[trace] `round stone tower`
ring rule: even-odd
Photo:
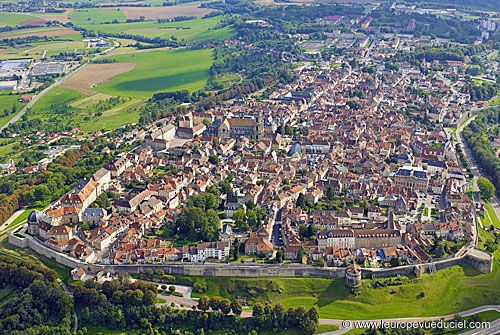
[[[352,264],[347,267],[346,271],[345,280],[347,285],[351,287],[357,286],[361,285],[361,276],[362,272],[361,271],[361,267],[355,264]]]

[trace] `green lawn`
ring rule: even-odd
[[[115,129],[125,124],[133,123],[137,123],[139,119],[139,112],[133,108],[142,102],[142,100],[133,98],[128,101],[116,107],[104,112],[101,116],[94,117],[89,120],[82,120],[80,124],[80,129],[85,132],[92,132],[97,130],[104,129],[108,130]]]
[[[32,111],[46,112],[51,110],[51,106],[56,105],[69,104],[82,98],[85,97],[84,95],[75,91],[66,88],[56,87],[48,92],[39,99],[31,108]]]
[[[319,325],[317,329],[314,334],[320,334],[328,332],[330,332],[334,331],[339,330],[339,326],[335,325]]]
[[[15,153],[14,147],[17,143],[17,141],[14,141],[16,142],[5,144],[7,145],[1,145],[0,148],[0,162],[3,163],[7,161],[10,156],[14,153]],[[0,143],[7,143],[9,140],[0,139]]]
[[[212,63],[213,52],[211,49],[193,50],[181,50],[172,50],[110,56],[109,59],[114,59],[120,62],[135,62],[136,66],[130,71],[111,78],[109,82],[100,84],[93,88],[97,91],[114,95],[129,96],[145,99],[149,98],[156,92],[164,91],[187,90],[191,92],[201,89],[204,87],[208,78],[208,71]]]
[[[361,294],[355,296],[347,291],[342,280],[333,280],[317,278],[265,278],[258,279],[246,278],[242,279],[228,278],[196,278],[197,284],[206,287],[207,293],[193,293],[193,297],[199,297],[205,294],[211,296],[220,296],[233,299],[237,296],[247,296],[250,301],[281,303],[287,307],[296,307],[302,305],[308,308],[314,305],[319,306],[321,318],[352,319],[372,319],[419,316],[435,316],[451,314],[486,304],[500,304],[500,269],[498,260],[500,256],[500,252],[495,252],[494,271],[490,274],[481,274],[468,265],[451,267],[432,274],[425,274],[419,279],[409,278],[404,285],[381,288],[374,288],[370,287],[371,280],[364,280]],[[424,291],[424,298],[420,295]]]
[[[479,236],[478,243],[478,248],[482,250],[485,250],[485,245],[487,241],[494,241],[494,238],[484,229],[479,227],[479,233],[478,231]],[[485,222],[485,220],[481,219],[482,222],[485,227],[488,228],[489,226],[489,222]]]
[[[10,95],[6,92],[2,92],[0,95],[0,127],[4,125],[11,119],[19,112],[20,112],[26,103],[19,103],[20,95]],[[9,110],[10,114],[5,117],[5,109]],[[16,112],[12,114],[12,109],[15,105]]]
[[[428,212],[429,208],[425,207],[423,210],[422,216],[425,217],[429,216],[428,215]]]
[[[486,209],[488,213],[493,225],[497,228],[500,228],[500,221],[495,212],[492,206],[489,202],[486,202]]]
[[[25,14],[13,13],[4,12],[0,12],[0,22],[7,25],[8,26],[15,27],[19,22],[27,20],[33,19],[36,17],[29,15]]]
[[[77,20],[74,24],[96,32],[111,33],[115,34],[122,33],[152,37],[169,38],[174,35],[179,41],[183,39],[187,41],[191,40],[214,39],[224,40],[232,37],[235,33],[231,27],[226,27],[219,29],[214,29],[216,25],[220,22],[221,17],[213,17],[213,18],[189,20],[177,22],[159,23],[155,21],[134,22],[113,24],[92,24],[91,21],[83,21]]]

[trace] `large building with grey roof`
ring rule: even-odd
[[[426,171],[420,167],[408,166],[400,167],[394,176],[394,181],[397,186],[399,186],[425,192],[427,191],[429,182],[429,177]]]

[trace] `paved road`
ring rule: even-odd
[[[4,224],[0,226],[0,231],[4,230],[7,226],[20,216],[25,210],[25,208],[24,208],[15,212],[6,220]]]

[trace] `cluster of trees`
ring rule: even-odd
[[[61,334],[71,334],[70,326],[73,307],[73,300],[63,293],[61,286],[56,282],[57,274],[52,270],[34,263],[6,256],[0,255],[0,285],[3,289],[7,285],[15,286],[15,290],[0,309],[0,334],[7,335]]]
[[[219,217],[216,211],[220,203],[220,192],[216,187],[212,186],[207,188],[207,192],[200,193],[190,198],[172,227],[172,234],[184,239],[191,241],[213,241],[217,240],[218,235],[220,228],[220,222]]]
[[[268,217],[269,215],[267,208],[253,205],[253,202],[247,202],[245,206],[246,208],[241,207],[233,213],[233,217],[232,217],[235,222],[235,227],[242,230],[247,231],[251,230],[255,231],[264,219]]]
[[[170,19],[157,19],[157,22],[160,23],[177,22],[192,20],[196,19],[198,17],[194,16],[176,16]]]
[[[476,181],[480,190],[481,196],[483,199],[487,201],[491,199],[495,194],[495,187],[487,178],[481,177]]]
[[[219,312],[225,315],[232,313],[237,316],[240,316],[242,312],[242,307],[241,303],[237,300],[232,301],[232,302],[228,299],[222,299],[218,297],[214,297],[210,298],[206,296],[202,296],[198,302],[197,308],[202,311],[206,312],[210,309],[214,312]]]
[[[500,158],[495,155],[495,151],[488,139],[489,130],[492,125],[500,124],[500,108],[492,108],[480,114],[464,129],[463,134],[466,141],[480,167],[482,167],[493,184],[497,191],[500,189]]]
[[[319,310],[315,305],[308,310],[302,306],[295,309],[293,308],[286,309],[281,303],[274,306],[268,304],[264,305],[260,303],[256,303],[253,308],[252,313],[252,318],[257,330],[269,331],[272,330],[277,332],[280,329],[297,328],[301,334],[307,335],[311,335],[316,331],[319,320]]]
[[[36,205],[43,205],[54,201],[61,197],[65,192],[69,191],[74,183],[83,178],[88,178],[109,160],[109,156],[101,153],[92,151],[93,147],[92,143],[83,144],[80,150],[69,151],[52,163],[48,165],[47,170],[32,174],[27,176],[22,174],[14,174],[0,178],[0,222],[4,222],[19,208],[25,206],[32,207]]]
[[[374,18],[371,24],[373,26],[382,26],[395,28],[405,32],[408,20],[412,18],[416,20],[416,25],[414,33],[418,35],[429,35],[435,37],[450,39],[459,43],[472,44],[481,34],[476,22],[472,21],[465,21],[455,20],[451,18],[446,18],[431,14],[419,14],[395,13],[395,10],[390,8],[390,5],[385,5],[374,11],[370,15]]]
[[[472,101],[479,101],[488,100],[496,96],[500,88],[500,83],[482,83],[481,85],[477,85],[470,83],[468,83],[461,88],[461,92],[465,93],[469,93]]]
[[[467,56],[471,57],[480,53],[486,49],[485,45],[450,46],[445,45],[438,47],[419,47],[410,52],[406,51],[400,51],[390,59],[395,62],[407,61],[417,66],[425,59],[426,62],[433,62],[435,59],[441,62],[450,60],[453,61],[465,61]]]

